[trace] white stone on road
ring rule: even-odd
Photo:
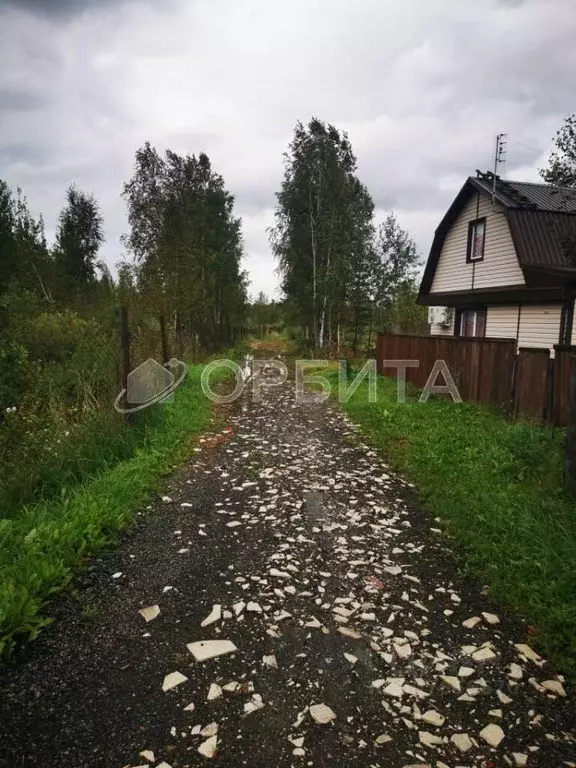
[[[501,742],[504,738],[505,734],[501,727],[495,724],[488,724],[478,735],[492,747],[498,747]]]
[[[139,610],[139,614],[144,618],[147,623],[155,619],[160,613],[160,609],[158,605],[152,605],[154,606],[147,607]]]
[[[238,650],[232,641],[216,639],[217,640],[207,640],[199,641],[187,644],[187,648],[198,662],[204,661],[234,652]]]
[[[210,613],[201,623],[201,627],[205,627],[210,625],[221,620],[222,616],[222,610],[221,605],[215,604],[212,609]]]
[[[162,690],[165,692],[174,688],[187,681],[189,679],[179,672],[175,671],[165,676],[162,686]]]
[[[311,706],[309,711],[312,718],[316,723],[322,724],[326,724],[336,719],[336,714],[330,707],[322,703]]]

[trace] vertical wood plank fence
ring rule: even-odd
[[[418,388],[424,388],[436,360],[445,361],[464,400],[494,405],[519,416],[545,421],[564,428],[569,422],[571,397],[570,390],[572,359],[576,354],[576,347],[556,347],[553,359],[547,349],[520,348],[516,354],[516,341],[512,339],[466,338],[452,337],[379,334],[377,340],[377,364],[379,374],[397,376],[396,368],[386,365],[386,361],[415,360],[419,363],[417,368],[406,368],[406,380]]]

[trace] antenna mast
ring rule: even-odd
[[[507,147],[507,134],[501,133],[496,136],[495,150],[494,155],[493,188],[492,193],[492,202],[494,207],[496,187],[497,174],[499,165],[503,165],[505,162]]]

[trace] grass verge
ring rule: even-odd
[[[155,415],[145,426],[141,442],[131,457],[89,478],[82,484],[63,488],[59,499],[49,499],[37,504],[24,507],[13,518],[0,520],[0,656],[10,654],[17,640],[34,638],[50,621],[45,612],[46,603],[54,594],[65,588],[85,557],[115,542],[120,532],[128,525],[136,510],[144,504],[158,486],[161,478],[171,470],[173,465],[188,454],[194,438],[206,428],[210,420],[211,403],[200,390],[200,377],[203,365],[190,366],[189,375],[176,393],[174,402],[155,406]]]
[[[517,611],[530,624],[531,640],[552,663],[576,680],[576,500],[562,488],[563,432],[524,422],[506,420],[493,409],[470,403],[456,404],[443,398],[420,405],[414,397],[403,403],[397,403],[395,380],[378,377],[378,402],[369,404],[367,382],[363,383],[344,407],[372,444],[386,453],[392,465],[415,484],[430,511],[442,518],[448,531],[458,543],[463,565],[490,584],[492,597],[502,605]],[[337,373],[331,372],[327,376],[337,383]]]

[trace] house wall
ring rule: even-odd
[[[554,345],[558,344],[561,320],[561,308],[560,304],[540,305],[488,305],[487,310],[485,337],[490,338],[513,338],[518,340],[518,346],[537,348],[549,348],[552,355]],[[449,327],[430,325],[430,335],[454,335],[454,324]],[[572,343],[576,346],[576,322],[572,336]]]
[[[553,346],[559,343],[559,336],[561,320],[561,305],[523,305],[521,309],[518,342],[519,347],[548,347],[553,353]]]
[[[436,269],[430,293],[447,291],[475,290],[483,288],[525,284],[523,274],[519,266],[506,217],[500,205],[493,209],[491,199],[484,195],[479,194],[472,197],[459,215],[446,236]],[[467,263],[466,259],[469,222],[479,217],[486,217],[486,226],[484,258],[481,262]]]
[[[504,306],[488,306],[487,310],[486,329],[485,336],[489,338],[511,338],[515,339],[517,337],[518,321],[518,315],[519,305],[506,305]]]

